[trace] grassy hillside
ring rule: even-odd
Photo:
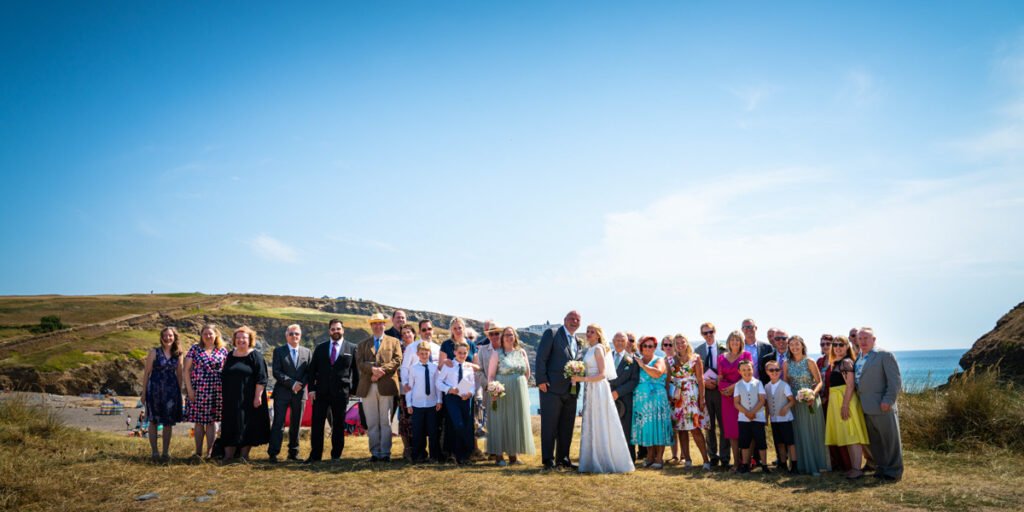
[[[538,457],[523,457],[525,465],[505,468],[483,463],[464,467],[394,463],[382,466],[368,463],[367,437],[348,438],[342,462],[311,467],[292,464],[269,465],[263,450],[253,450],[253,463],[224,466],[210,463],[189,464],[183,460],[192,452],[191,439],[175,438],[172,445],[173,462],[166,466],[149,464],[146,440],[67,429],[53,416],[15,401],[0,401],[0,510],[38,511],[49,510],[138,510],[197,509],[218,511],[295,509],[300,510],[448,510],[469,511],[492,510],[774,510],[1020,510],[1024,505],[1024,475],[1018,470],[1024,458],[1013,453],[991,450],[959,455],[909,449],[903,482],[884,485],[869,478],[853,482],[834,474],[816,478],[806,476],[712,473],[672,466],[663,471],[640,470],[628,475],[581,475],[570,472],[542,473]],[[153,491],[160,496],[154,500],[140,503],[133,498]],[[217,491],[207,503],[194,502],[210,490]],[[301,456],[308,451],[308,440],[302,440]],[[396,442],[392,453],[400,454],[400,443]]]
[[[130,373],[141,371],[141,360],[148,349],[158,345],[159,330],[168,324],[177,327],[182,334],[185,347],[197,341],[199,327],[206,322],[218,323],[227,338],[235,327],[246,325],[256,328],[260,340],[266,348],[283,344],[285,327],[293,322],[301,325],[304,332],[303,344],[311,347],[326,336],[329,319],[338,318],[346,324],[346,339],[361,342],[369,333],[368,315],[373,311],[390,312],[391,308],[367,301],[338,301],[300,297],[249,295],[168,294],[164,295],[0,297],[0,386],[59,393],[97,392],[96,372],[84,373],[79,377],[58,374],[88,369],[100,363],[115,361],[134,362],[134,368],[116,367],[119,376],[112,382],[104,378],[105,385],[129,394],[136,383]],[[54,315],[71,328],[49,333],[32,333],[29,328],[45,315]],[[438,325],[434,335],[441,341],[450,333]],[[355,312],[336,312],[346,308]],[[435,313],[422,313],[442,317]]]

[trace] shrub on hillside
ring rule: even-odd
[[[1016,389],[1012,383],[999,382],[997,370],[975,372],[973,368],[951,380],[947,386],[915,394],[903,395],[900,407],[900,422],[903,441],[907,446],[944,451],[967,449],[983,446],[1005,448],[1024,453],[1024,392]]]
[[[49,315],[41,318],[39,326],[34,326],[29,329],[34,333],[46,333],[61,330],[67,328],[68,326],[62,323],[59,317],[55,315]]]

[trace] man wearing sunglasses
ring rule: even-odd
[[[717,386],[718,378],[718,356],[727,352],[726,347],[715,339],[716,330],[714,324],[707,322],[700,326],[700,331],[705,343],[700,344],[695,351],[702,361],[705,369],[705,400],[708,416],[708,422],[705,437],[710,458],[710,463],[713,467],[719,464],[728,467],[730,463],[731,453],[731,446],[729,440],[725,436],[724,427],[722,423],[721,394]],[[717,437],[715,433],[716,425],[719,432]]]
[[[775,349],[771,344],[761,341],[756,340],[757,325],[753,320],[748,318],[743,321],[741,325],[741,330],[744,337],[744,350],[750,354],[753,361],[754,378],[761,380],[765,384],[771,380],[764,369],[767,362],[775,359]]]
[[[276,382],[273,390],[274,406],[274,416],[268,449],[270,462],[277,462],[277,456],[280,452],[283,439],[283,429],[286,416],[290,409],[288,460],[296,460],[298,455],[300,425],[303,414],[306,396],[305,386],[308,379],[308,370],[312,357],[312,352],[309,348],[300,346],[302,333],[300,325],[292,324],[286,328],[286,344],[275,348],[272,355],[272,372]]]
[[[771,341],[775,349],[775,360],[781,368],[789,356],[788,352],[789,342],[789,334],[784,330],[775,328],[773,334],[771,330]]]

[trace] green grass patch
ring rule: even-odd
[[[134,295],[100,296],[61,296],[57,295],[14,297],[0,297],[0,325],[36,325],[43,316],[56,315],[65,323],[72,325],[94,323],[124,316],[174,308],[210,297],[200,294],[140,294]]]
[[[0,366],[27,366],[42,372],[63,371],[102,361],[128,358],[143,359],[148,350],[159,345],[159,331],[128,330],[115,332],[96,338],[80,340],[74,340],[30,353],[16,353],[0,361]],[[183,351],[187,346],[187,342],[183,341]]]

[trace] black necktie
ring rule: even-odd
[[[428,365],[424,364],[425,383],[426,387],[426,395],[429,397],[431,394],[430,377]]]
[[[463,378],[463,371],[462,364],[458,362],[458,381],[456,381],[460,383]]]
[[[712,369],[711,365],[712,355],[712,349],[711,347],[707,347],[705,361],[705,370],[710,370]]]

